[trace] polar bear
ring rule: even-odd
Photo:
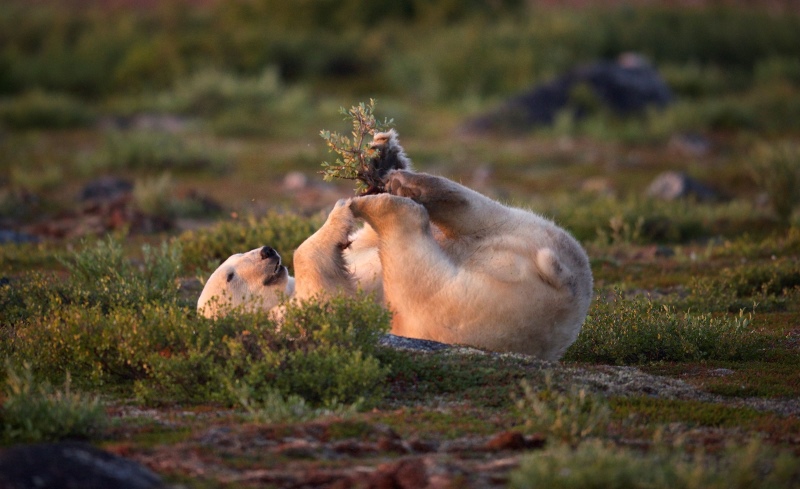
[[[273,258],[260,268],[265,276],[251,281],[257,292],[259,283],[268,288],[278,288],[285,295],[301,299],[323,294],[352,293],[358,288],[376,292],[392,313],[392,333],[397,335],[467,345],[493,351],[522,353],[556,361],[577,337],[592,299],[593,281],[587,254],[573,237],[551,221],[529,211],[506,206],[446,178],[402,169],[388,170],[384,179],[386,192],[338,201],[324,225],[295,251],[295,281],[273,282],[266,277],[277,269]],[[394,133],[381,133],[374,137],[382,155],[404,155]],[[263,307],[274,307],[278,302],[265,292]],[[254,256],[272,255],[262,249],[248,252]],[[353,233],[357,220],[364,220],[364,227]],[[404,167],[385,161],[381,168]],[[223,271],[218,277],[230,277],[230,272]]]
[[[280,316],[279,302],[286,298],[301,300],[338,293],[353,294],[357,289],[373,296],[382,303],[382,272],[377,248],[378,238],[368,224],[354,233],[355,222],[346,200],[339,200],[321,228],[298,247],[294,254],[295,275],[302,279],[296,281],[281,264],[281,258],[275,250],[267,246],[231,256],[217,268],[207,280],[197,303],[198,312],[208,318],[219,317],[236,308],[251,312],[258,309],[273,310]],[[392,169],[411,169],[411,162],[399,142],[395,130],[375,134],[371,146],[379,156],[370,160],[370,170],[377,180],[384,179]]]
[[[349,245],[355,222],[351,212],[345,208],[347,201],[340,199],[321,228],[299,246],[294,255],[295,274],[300,280],[290,276],[277,251],[270,247],[266,246],[230,256],[207,279],[197,303],[198,313],[209,318],[219,318],[234,309],[240,309],[244,312],[263,310],[274,311],[279,319],[281,315],[280,303],[287,298],[302,300],[322,296],[330,296],[341,293],[351,295],[355,294],[357,282],[345,262],[343,251]]]

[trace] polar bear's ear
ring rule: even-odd
[[[378,150],[378,154],[370,162],[372,172],[382,180],[392,169],[411,169],[411,161],[406,155],[404,150],[400,144],[395,129],[391,129],[386,132],[375,133],[371,148]]]

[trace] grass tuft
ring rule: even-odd
[[[53,441],[69,438],[90,438],[100,434],[106,423],[105,411],[98,398],[90,398],[71,390],[71,377],[67,374],[63,389],[56,389],[46,383],[35,383],[30,366],[26,364],[20,372],[6,362],[6,382],[0,419],[3,439],[9,443]]]
[[[751,325],[752,315],[741,312],[736,316],[721,317],[688,311],[680,312],[670,305],[659,305],[651,300],[642,298],[622,299],[617,293],[611,302],[600,299],[596,301],[576,341],[566,352],[565,360],[623,365],[667,361],[726,360],[743,360],[756,359],[770,343],[771,339],[755,330]]]
[[[573,489],[606,488],[629,489],[683,489],[698,488],[721,489],[773,489],[794,487],[800,476],[799,464],[796,457],[787,453],[775,455],[755,441],[740,449],[729,450],[720,457],[707,456],[700,452],[689,456],[664,450],[643,454],[633,450],[609,446],[599,441],[590,441],[574,449],[566,445],[561,445],[526,456],[519,467],[511,476],[510,487],[515,489],[530,488]]]
[[[546,372],[543,388],[536,389],[527,381],[522,382],[522,396],[517,399],[516,407],[520,415],[525,421],[526,428],[535,431],[544,432],[564,442],[576,444],[586,437],[603,433],[609,420],[610,409],[604,400],[589,393],[583,388],[572,385],[567,392],[559,392],[554,384],[551,372]]]

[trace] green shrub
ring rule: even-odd
[[[709,251],[711,259],[727,257],[751,259],[770,258],[774,256],[800,256],[800,227],[793,226],[760,239],[755,239],[747,233],[726,241],[719,246],[712,247]]]
[[[283,214],[272,212],[259,219],[252,217],[239,221],[228,221],[220,223],[209,229],[184,232],[178,239],[183,251],[183,265],[188,269],[198,269],[212,271],[223,261],[233,254],[268,245],[277,250],[281,256],[283,263],[291,268],[294,250],[306,239],[313,234],[321,224],[321,220],[316,218],[308,219],[291,213]]]
[[[155,106],[165,112],[206,117],[216,116],[233,108],[247,108],[256,112],[260,112],[277,104],[282,95],[283,89],[277,70],[267,69],[258,77],[238,77],[232,74],[215,71],[198,72],[189,78],[177,82],[173,90],[159,95]]]
[[[566,352],[565,359],[584,362],[623,364],[638,364],[661,361],[745,360],[758,358],[762,350],[768,346],[770,340],[751,327],[752,316],[740,312],[738,316],[717,317],[712,315],[687,312],[679,313],[670,305],[659,305],[646,298],[621,299],[617,293],[612,301],[598,299],[594,304],[576,341]]]
[[[46,383],[37,384],[34,380],[31,370],[28,365],[20,372],[14,369],[7,362],[4,395],[5,399],[0,410],[0,422],[4,441],[13,443],[28,442],[54,441],[67,438],[90,438],[100,434],[106,423],[106,417],[104,409],[97,398],[89,398],[71,391],[70,377],[68,373],[62,390],[55,389]]]
[[[704,456],[702,452],[691,455],[661,449],[644,454],[633,450],[606,445],[599,441],[585,442],[575,449],[561,445],[530,454],[523,459],[519,468],[511,474],[509,487],[516,489],[530,488],[569,489],[609,488],[622,489],[733,489],[768,488],[773,489],[794,487],[800,477],[797,458],[789,453],[783,453],[777,456],[770,450],[762,448],[758,442],[752,442],[743,449],[729,450],[720,457]]]
[[[277,392],[284,396],[300,396],[312,406],[334,407],[342,403],[373,403],[382,396],[381,385],[388,372],[374,355],[378,337],[388,330],[389,320],[388,312],[370,298],[341,298],[287,305],[285,322],[279,326],[265,315],[241,316],[234,312],[217,322],[196,318],[203,326],[192,326],[209,332],[198,334],[166,355],[151,358],[147,378],[137,382],[137,392],[143,399],[152,402],[168,400],[187,402],[213,399],[227,403],[238,402],[245,398],[250,405],[261,405],[268,402]]]
[[[167,87],[190,72],[256,74],[266,66],[275,66],[283,79],[337,82],[344,76],[350,88],[354,81],[432,100],[465,99],[511,93],[589,59],[610,58],[627,51],[641,52],[658,65],[693,63],[703,67],[715,66],[723,73],[721,90],[702,72],[699,90],[735,92],[751,81],[756,66],[768,59],[794,59],[800,39],[798,15],[774,15],[751,8],[645,8],[539,9],[515,0],[507,2],[449,2],[433,5],[410,1],[344,5],[313,2],[299,6],[277,2],[223,3],[193,8],[170,6],[160,9],[71,9],[56,4],[5,6],[0,11],[0,31],[4,35],[0,50],[0,91],[12,94],[31,86],[92,96],[105,95],[118,88],[129,93]]]
[[[800,61],[795,57],[785,57],[771,56],[758,63],[755,67],[755,78],[758,83],[767,84],[784,83],[788,82],[800,87]]]
[[[16,325],[13,336],[8,340],[10,356],[16,360],[29,362],[36,367],[36,373],[52,380],[70,371],[78,383],[124,385],[147,377],[149,365],[160,355],[165,355],[174,350],[186,350],[193,335],[208,334],[196,330],[186,318],[186,311],[175,306],[164,306],[149,303],[137,305],[111,306],[105,310],[96,305],[75,304],[54,308],[48,313]]]
[[[102,172],[126,170],[143,171],[153,173],[161,173],[165,171],[188,172],[209,172],[219,174],[228,170],[231,166],[229,155],[208,142],[187,139],[186,137],[166,132],[144,131],[133,131],[131,132],[113,132],[108,135],[104,146],[82,162],[83,170],[87,172]]]
[[[147,245],[142,246],[142,262],[139,268],[126,257],[120,242],[108,236],[105,240],[98,240],[92,245],[87,245],[61,262],[70,273],[69,289],[71,301],[89,305],[98,304],[106,310],[122,306],[136,306],[152,301],[176,303],[178,295],[177,280],[181,273],[181,248],[179,244],[162,243],[159,248],[154,249]]]
[[[574,195],[550,196],[534,203],[534,210],[553,219],[568,230],[580,241],[597,243],[602,245],[609,244],[685,243],[705,238],[714,238],[720,236],[739,236],[746,231],[752,234],[775,227],[767,213],[755,209],[751,203],[737,200],[722,204],[699,203],[689,199],[671,202],[633,196],[626,198],[581,198]]]
[[[177,201],[174,197],[173,192],[173,183],[170,173],[164,173],[156,177],[147,177],[136,180],[134,186],[132,194],[135,207],[146,215],[153,216],[161,216],[170,217],[176,214],[177,206]]]
[[[141,249],[141,259],[135,262],[126,257],[121,243],[111,237],[91,243],[83,243],[80,249],[69,253],[45,249],[40,245],[3,246],[1,256],[20,265],[43,263],[63,266],[69,274],[69,280],[50,274],[29,272],[0,286],[0,330],[13,328],[14,324],[49,315],[55,309],[71,305],[89,308],[96,306],[105,311],[120,307],[136,307],[149,302],[176,304],[179,300],[178,279],[181,274],[181,249],[179,244],[162,243],[160,247],[154,248],[144,244]]]
[[[706,65],[695,62],[685,63],[670,63],[659,66],[659,72],[673,92],[680,98],[696,98],[717,95],[730,88],[729,74],[716,65]]]
[[[567,392],[559,392],[554,384],[551,372],[545,372],[544,388],[536,389],[527,381],[522,381],[522,396],[516,400],[516,407],[528,430],[546,433],[562,441],[574,444],[587,437],[603,433],[610,418],[610,410],[606,402],[600,398],[588,393],[585,389],[572,384]]]
[[[100,300],[94,305],[79,303],[63,305],[14,323],[2,338],[3,353],[17,362],[28,362],[35,366],[37,374],[54,380],[69,371],[80,384],[110,384],[127,391],[132,390],[147,403],[198,402],[236,403],[244,396],[253,405],[265,404],[275,392],[285,396],[301,396],[310,406],[337,409],[340,404],[373,403],[383,395],[381,386],[389,370],[376,357],[377,338],[389,328],[389,313],[371,298],[335,298],[330,300],[287,305],[285,322],[279,325],[264,313],[243,315],[238,310],[217,321],[199,317],[190,310],[173,303],[141,302],[130,304],[108,305],[109,300]]]
[[[0,274],[9,275],[24,272],[30,273],[36,270],[52,270],[58,268],[59,263],[58,259],[64,256],[68,253],[60,243],[49,242],[48,241],[33,243],[22,243],[18,244],[10,243],[4,243],[0,248]]]
[[[31,91],[4,102],[0,103],[0,121],[9,128],[17,130],[34,129],[59,129],[88,126],[94,121],[94,114],[85,103],[68,95],[48,93],[40,91]]]
[[[788,294],[800,287],[800,262],[790,256],[783,256],[770,263],[745,264],[735,267],[724,267],[713,276],[694,277],[687,285],[688,295],[678,301],[682,304],[695,308],[702,308],[707,311],[722,311],[735,312],[740,310],[759,309],[782,307],[788,298]]]
[[[362,404],[358,402],[349,405],[335,404],[323,407],[314,407],[303,398],[297,395],[284,396],[278,391],[271,391],[261,395],[261,401],[255,401],[251,399],[249,389],[245,386],[237,395],[239,403],[244,407],[253,422],[262,423],[276,423],[303,422],[323,417],[334,416],[338,418],[348,417],[360,410]]]
[[[773,144],[763,144],[757,147],[751,158],[751,173],[758,186],[765,192],[776,215],[784,223],[788,223],[794,209],[800,201],[800,148],[795,144],[787,141]]]

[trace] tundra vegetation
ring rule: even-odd
[[[299,486],[313,480],[364,482],[365,474],[392,476],[400,463],[468,487],[796,487],[800,482],[800,172],[800,19],[789,1],[757,5],[605,5],[576,9],[522,1],[477,2],[353,1],[288,3],[271,0],[224,2],[36,2],[10,1],[0,4],[0,351],[0,435],[2,444],[79,438],[147,464],[168,481],[192,487]],[[337,110],[341,105],[393,120],[417,169],[451,177],[496,198],[543,213],[574,234],[591,256],[597,295],[581,334],[559,363],[460,348],[431,352],[387,349],[377,341],[389,329],[389,316],[368,297],[322,299],[290,306],[283,327],[265,315],[234,312],[218,321],[198,317],[194,309],[200,282],[230,254],[269,244],[291,268],[293,250],[318,227],[335,200],[352,194],[352,182],[323,182],[317,171],[330,156],[319,134],[336,143],[335,131],[349,130]],[[659,70],[676,98],[671,105],[622,118],[583,92],[549,126],[478,136],[463,133],[463,122],[579,64],[631,51],[642,54]],[[713,189],[717,199],[658,200],[643,190],[665,170],[683,172]],[[108,174],[131,181],[133,187],[122,203],[75,200],[86,183]],[[307,178],[283,179],[291,171]]]

